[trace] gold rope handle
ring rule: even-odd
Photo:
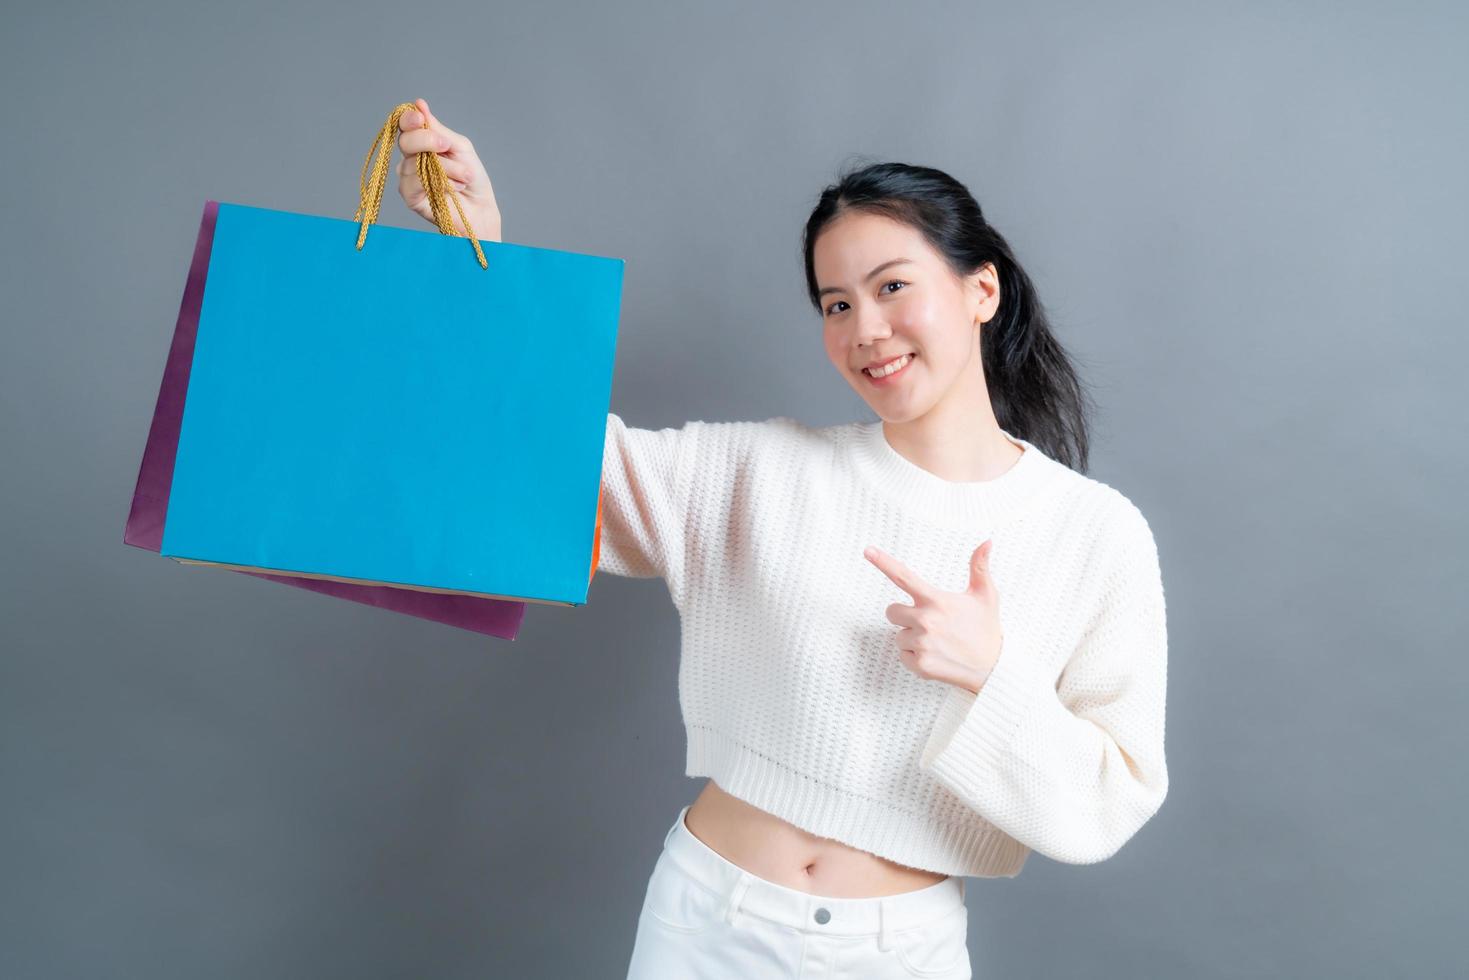
[[[352,220],[361,222],[356,248],[360,251],[363,247],[369,227],[378,217],[400,118],[404,111],[418,108],[414,103],[402,103],[395,107],[369,149],[360,180],[360,205]],[[427,193],[433,216],[441,232],[447,235],[458,235],[448,211],[446,194],[452,197],[455,207],[472,243],[481,268],[487,269],[487,260],[460,203],[458,196],[444,171],[437,153],[426,150],[415,155],[418,175]],[[375,150],[378,156],[369,181],[368,172]],[[425,115],[423,128],[428,128],[428,121]]]

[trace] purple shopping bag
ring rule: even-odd
[[[156,553],[160,552],[205,283],[207,279],[218,201],[206,201],[191,265],[125,529],[124,543]],[[407,588],[355,584],[326,579],[243,571],[241,573],[514,641],[524,617],[525,602]]]

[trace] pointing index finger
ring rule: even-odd
[[[864,549],[864,556],[897,585],[916,599],[925,600],[932,597],[933,592],[929,585],[896,558],[873,546]]]

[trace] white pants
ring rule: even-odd
[[[685,824],[686,805],[667,834],[647,887],[627,976],[628,980],[775,980],[879,980],[913,978],[970,980],[964,878],[952,876],[930,886],[897,895],[857,899],[823,897],[772,883],[731,863],[692,834]]]

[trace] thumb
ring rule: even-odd
[[[403,112],[399,117],[399,128],[402,133],[408,133],[423,128],[424,124],[424,115],[419,111],[410,109]]]
[[[447,150],[463,153],[471,149],[467,138],[442,123],[437,117],[424,99],[420,98],[415,100],[416,109],[405,109],[400,118],[400,129],[405,132],[422,128],[428,128],[443,137],[447,144]]]
[[[437,131],[443,131],[442,125],[436,120],[425,99],[420,98],[413,101],[416,108],[405,109],[399,117],[399,127],[402,132],[408,132],[424,128],[431,128]]]
[[[974,592],[988,586],[990,579],[989,560],[994,539],[990,538],[977,547],[971,556],[970,563],[969,591]]]

